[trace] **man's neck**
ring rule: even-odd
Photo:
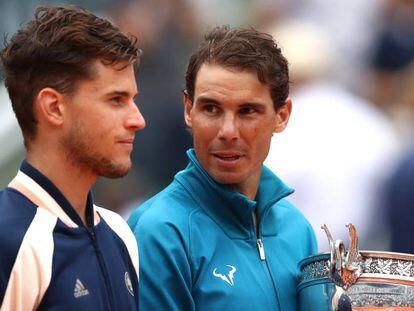
[[[81,218],[83,223],[86,224],[85,214],[87,197],[90,189],[97,178],[92,172],[85,171],[74,165],[69,161],[65,160],[55,154],[49,155],[40,154],[39,156],[32,153],[27,153],[27,161],[49,179],[59,190],[66,198]]]
[[[260,171],[259,173],[254,175],[250,176],[250,178],[243,182],[238,184],[228,184],[229,188],[243,194],[251,200],[255,200],[258,189],[261,173]]]

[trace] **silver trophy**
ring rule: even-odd
[[[372,310],[400,311],[405,310],[414,310],[414,255],[398,253],[385,252],[363,251],[358,251],[358,237],[355,227],[351,224],[347,224],[349,232],[349,247],[347,252],[344,242],[340,240],[334,240],[326,225],[322,226],[326,233],[329,241],[330,253],[324,253],[306,258],[300,264],[301,278],[298,288],[301,311],[346,311],[357,310],[361,311]]]

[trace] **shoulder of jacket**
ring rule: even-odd
[[[125,222],[121,216],[117,213],[108,209],[94,204],[94,210],[100,214],[105,220],[108,218],[113,219],[120,222],[121,223],[125,223]]]
[[[125,241],[125,239],[129,239],[133,237],[132,231],[130,229],[126,221],[117,213],[105,208],[95,205],[94,204],[94,208],[96,212],[98,212],[102,219],[107,223],[109,227]]]
[[[7,257],[16,251],[23,240],[28,234],[32,235],[36,235],[40,237],[45,233],[50,234],[44,227],[38,226],[34,226],[34,222],[45,221],[54,225],[47,227],[51,235],[57,220],[57,217],[45,209],[37,208],[34,204],[30,202],[31,206],[10,206],[9,209],[0,209],[3,215],[8,217],[0,217],[0,252]],[[24,213],[19,211],[19,209],[23,209]],[[30,211],[26,209],[30,207]]]
[[[180,186],[174,187],[170,186],[145,202],[133,212],[139,215],[139,220],[148,219],[152,222],[158,223],[173,222],[188,220],[188,219],[192,213],[199,209],[198,205],[187,191],[187,190]]]
[[[286,212],[291,213],[297,213],[301,215],[303,214],[297,209],[299,208],[295,207],[291,202],[289,202],[285,197],[274,204],[273,208],[278,208]]]
[[[278,219],[279,217],[281,221],[290,220],[294,220],[296,224],[302,224],[307,227],[311,227],[311,226],[306,218],[300,210],[286,199],[284,198],[276,203],[273,207],[274,211],[278,214]]]
[[[296,238],[303,243],[308,251],[307,254],[309,255],[317,252],[317,247],[315,234],[312,226],[306,218],[298,208],[297,208],[286,199],[282,199],[273,206],[275,215],[273,219],[277,222],[277,227],[284,228],[289,227],[291,231],[292,227],[296,233]]]

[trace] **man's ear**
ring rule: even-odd
[[[63,103],[64,99],[63,95],[54,89],[49,87],[45,87],[38,94],[35,101],[35,105],[40,118],[44,119],[48,123],[52,125],[61,125],[63,122]]]
[[[190,100],[187,90],[184,90],[184,95],[183,99],[184,107],[184,115],[185,121],[188,127],[192,128],[192,124],[191,111],[193,107],[193,103],[192,100]]]
[[[292,103],[291,99],[288,98],[283,106],[279,107],[276,113],[277,114],[276,118],[276,122],[274,130],[275,133],[279,133],[283,131],[286,127],[288,123],[291,114],[292,108]]]

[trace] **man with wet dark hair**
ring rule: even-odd
[[[140,54],[135,38],[127,37],[108,21],[80,8],[70,7],[41,7],[36,10],[34,19],[21,27],[6,44],[0,54],[5,84],[24,138],[27,154],[17,175],[0,194],[0,310],[136,310],[138,279],[138,254],[136,242],[132,233],[119,215],[94,205],[90,189],[99,176],[114,178],[124,176],[131,167],[130,155],[135,132],[145,127],[145,122],[134,102],[137,91],[133,68],[138,65]]]
[[[302,214],[284,198],[294,192],[262,164],[268,153],[272,135],[283,131],[287,125],[292,105],[288,96],[289,86],[288,63],[271,36],[252,29],[232,29],[225,26],[214,29],[208,33],[198,50],[191,56],[187,70],[184,97],[185,120],[193,135],[194,148],[188,151],[189,163],[186,169],[178,173],[172,183],[164,190],[146,202],[132,214],[129,223],[138,239],[141,260],[139,298],[139,306],[145,310],[298,310],[296,287],[299,275],[298,263],[302,259],[316,252],[316,242],[313,230]]]

